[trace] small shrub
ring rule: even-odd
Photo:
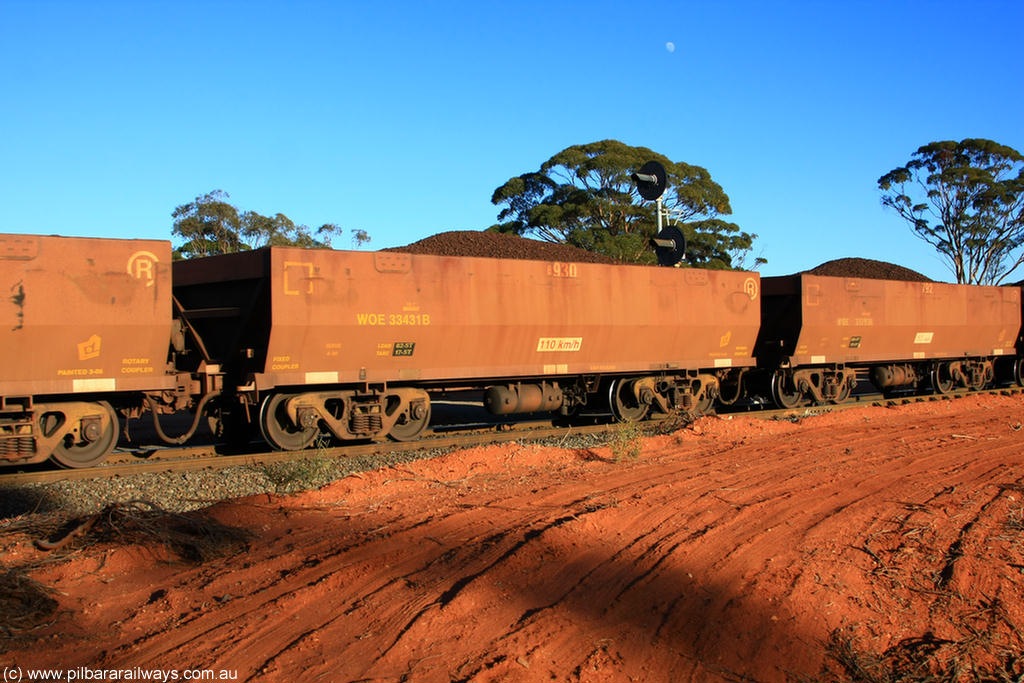
[[[615,431],[608,442],[614,462],[633,461],[638,459],[643,447],[641,427],[636,423],[622,423]]]
[[[303,459],[261,464],[258,468],[262,474],[275,488],[280,494],[299,490],[315,488],[327,483],[333,479],[336,469],[336,461],[319,451],[316,455]]]

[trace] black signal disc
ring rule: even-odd
[[[659,265],[664,266],[673,266],[681,261],[685,257],[686,243],[685,236],[679,228],[675,226],[665,226],[655,239],[659,242],[671,242],[672,246],[665,246],[655,243],[654,246]]]
[[[663,165],[656,161],[648,161],[634,177],[639,194],[646,200],[655,200],[663,194],[667,186],[667,174]],[[638,176],[650,176],[655,178],[654,182],[647,180],[638,178]]]

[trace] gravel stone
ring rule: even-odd
[[[218,501],[261,494],[285,494],[317,488],[357,472],[373,470],[440,456],[455,449],[435,449],[407,452],[391,452],[371,457],[330,457],[311,453],[309,458],[294,461],[175,473],[170,472],[78,480],[0,488],[0,531],[13,520],[29,517],[66,517],[94,513],[111,504],[143,500],[172,512],[184,512],[210,506]],[[549,444],[569,448],[589,448],[607,441],[607,436],[570,435],[567,439],[548,439]],[[536,440],[523,439],[519,443],[540,443]]]

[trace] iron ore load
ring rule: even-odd
[[[563,244],[557,254],[534,243],[528,259],[486,257],[485,237],[466,237],[477,256],[453,254],[453,234],[411,245],[410,251],[356,252],[276,247],[172,263],[170,242],[0,234],[0,285],[7,296],[0,317],[0,465],[23,465],[50,459],[67,468],[99,464],[114,449],[124,420],[149,415],[157,435],[170,444],[188,443],[204,422],[222,442],[246,442],[257,436],[276,449],[296,450],[331,441],[416,439],[430,426],[432,403],[440,391],[480,391],[484,406],[496,415],[545,412],[571,418],[581,412],[605,412],[624,422],[659,418],[681,411],[699,415],[720,404],[773,402],[783,408],[847,401],[858,384],[869,381],[886,394],[967,391],[1009,382],[1023,386],[1020,288],[947,285],[922,278],[889,280],[826,271],[765,278],[750,272],[583,262]],[[652,241],[662,265],[674,265],[685,251],[682,232],[669,224]],[[653,199],[664,178],[645,166],[637,176],[642,195]],[[185,428],[169,435],[162,418],[174,412],[188,415]]]

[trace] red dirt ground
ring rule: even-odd
[[[722,681],[849,680],[832,654],[862,652],[903,668],[933,652],[932,667],[953,661],[1020,672],[1024,611],[1024,403],[1016,397],[989,396],[888,408],[865,408],[793,422],[707,417],[672,435],[645,439],[639,459],[616,462],[608,448],[578,451],[518,444],[481,448],[346,478],[318,491],[288,497],[260,496],[218,504],[208,514],[257,534],[248,553],[196,566],[160,562],[154,550],[96,545],[32,572],[34,578],[57,589],[63,615],[2,660],[29,666],[237,670],[239,681]],[[26,562],[34,552],[24,542],[8,556]]]

